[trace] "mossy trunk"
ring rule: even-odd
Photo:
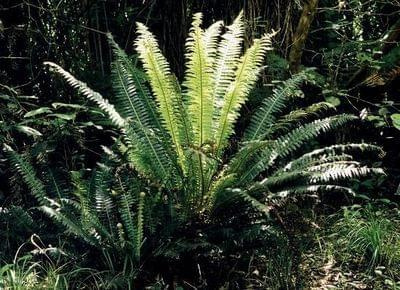
[[[302,13],[299,21],[297,27],[296,31],[293,37],[293,43],[289,55],[289,63],[290,71],[294,73],[298,72],[301,62],[304,47],[309,33],[310,27],[315,15],[318,5],[318,0],[307,0],[304,5]]]

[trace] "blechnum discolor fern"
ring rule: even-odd
[[[208,221],[225,210],[239,205],[258,210],[263,214],[268,212],[270,202],[292,195],[328,191],[353,192],[340,181],[376,173],[383,173],[380,169],[366,167],[352,158],[352,153],[367,152],[381,154],[380,148],[366,144],[353,144],[335,145],[300,155],[299,151],[306,144],[321,134],[336,130],[358,118],[345,114],[318,119],[328,106],[323,102],[285,115],[287,104],[299,94],[301,84],[309,79],[310,71],[305,70],[277,86],[270,97],[265,99],[253,116],[234,156],[224,155],[240,112],[264,65],[265,54],[271,49],[271,33],[258,38],[244,53],[242,48],[244,32],[242,13],[230,26],[223,28],[222,22],[218,22],[205,29],[201,28],[202,14],[195,14],[187,41],[186,71],[182,85],[178,82],[152,33],[142,24],[138,22],[135,47],[144,69],[144,73],[134,66],[130,59],[109,35],[109,42],[115,55],[112,70],[113,96],[105,98],[59,66],[50,62],[45,63],[82,94],[95,103],[106,113],[121,135],[112,150],[105,148],[105,158],[93,172],[89,181],[78,174],[73,175],[73,186],[70,197],[58,198],[52,193],[45,193],[45,188],[24,158],[8,148],[10,159],[32,190],[43,210],[65,225],[69,230],[94,245],[101,244],[116,250],[130,249],[134,258],[139,259],[142,247],[151,246],[154,235],[172,235],[175,228],[187,223],[189,219],[206,215]]]

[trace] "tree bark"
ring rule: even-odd
[[[297,28],[293,37],[293,43],[289,55],[289,67],[291,72],[295,73],[299,71],[302,56],[304,47],[309,33],[310,27],[315,15],[318,5],[318,0],[306,0],[303,9]]]
[[[398,42],[400,35],[400,19],[399,19],[391,26],[389,30],[384,36],[382,39],[382,45],[381,50],[383,54],[385,54],[389,52],[392,48],[398,44]]]

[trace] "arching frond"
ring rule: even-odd
[[[293,187],[289,189],[280,191],[272,194],[267,197],[270,199],[276,201],[277,198],[281,199],[293,196],[307,194],[328,193],[337,192],[347,194],[351,196],[355,196],[355,192],[351,189],[347,187],[336,185],[327,185],[323,184],[325,185],[309,185]]]
[[[214,182],[209,192],[207,197],[208,199],[209,206],[213,211],[217,208],[219,204],[224,203],[224,198],[226,195],[226,189],[229,188],[233,187],[237,178],[234,174],[228,174],[222,176]]]
[[[290,171],[300,169],[310,165],[311,164],[316,162],[320,163],[322,159],[323,160],[327,160],[331,158],[342,156],[348,156],[352,153],[365,153],[375,155],[375,157],[383,156],[383,152],[381,147],[375,145],[362,143],[362,144],[353,144],[339,144],[317,149],[307,153],[296,159],[291,161],[285,166],[283,168],[284,171]]]
[[[328,162],[312,166],[299,170],[287,172],[281,172],[278,174],[274,174],[260,182],[261,185],[273,192],[280,188],[287,187],[287,188],[304,184],[316,184],[333,183],[369,175],[370,174],[383,174],[382,169],[370,168],[366,167],[355,161],[336,161],[332,162]]]
[[[272,135],[283,134],[288,132],[295,127],[301,124],[323,117],[329,110],[335,108],[328,103],[324,102],[320,102],[311,105],[307,107],[303,108],[296,109],[285,115],[276,120],[274,124],[271,125],[266,134],[264,138],[270,138]]]
[[[308,69],[297,74],[285,81],[275,89],[274,89],[271,97],[264,100],[259,109],[255,112],[245,133],[243,140],[246,141],[260,140],[264,139],[274,125],[277,118],[277,114],[281,113],[283,109],[287,106],[288,101],[292,98],[303,93],[299,90],[299,86],[309,78]]]
[[[78,80],[68,72],[56,64],[49,62],[45,62],[44,64],[49,66],[52,70],[61,75],[67,82],[71,86],[76,89],[86,97],[91,100],[95,102],[100,108],[108,114],[111,120],[117,127],[121,128],[125,127],[126,123],[125,119],[121,117],[121,116],[115,109],[114,105],[110,104],[108,100],[104,99],[99,93],[94,91],[88,87],[85,83]]]
[[[369,168],[365,166],[361,167],[356,167],[353,165],[345,166],[332,166],[326,170],[321,172],[316,171],[318,172],[310,179],[310,183],[314,184],[331,182],[333,181],[348,180],[354,178],[365,176],[372,174],[376,174],[383,175],[384,173],[382,169],[378,168]],[[328,165],[320,165],[314,170],[317,170]]]
[[[81,238],[87,242],[88,243],[95,246],[99,246],[99,242],[97,238],[82,228],[81,224],[76,222],[76,219],[72,219],[68,217],[63,213],[61,212],[59,208],[54,208],[50,206],[43,206],[42,205],[41,210],[49,216],[53,218],[58,222],[67,228],[68,231],[73,234]]]
[[[116,97],[119,102],[122,113],[126,118],[122,117],[113,104],[111,104],[98,93],[89,88],[86,84],[74,78],[70,73],[53,63],[45,63],[62,76],[71,86],[75,88],[89,99],[93,101],[103,110],[108,114],[113,123],[125,133],[126,141],[130,145],[132,161],[139,172],[146,176],[152,177],[158,180],[165,180],[173,174],[173,157],[168,155],[163,143],[159,139],[156,135],[156,129],[146,127],[150,122],[146,114],[145,107],[139,103],[133,81],[126,72],[123,66],[116,62],[114,73],[114,85],[116,89]]]
[[[231,162],[236,165],[239,161],[239,167],[237,164],[235,167],[239,176],[241,177],[240,182],[247,183],[254,179],[259,174],[273,165],[279,157],[279,159],[286,157],[293,152],[301,147],[306,142],[316,137],[322,133],[324,133],[342,126],[346,123],[357,119],[355,116],[344,114],[327,118],[309,123],[299,127],[293,130],[287,134],[279,137],[271,143],[266,143],[265,146],[257,147],[253,151],[249,152],[243,149],[239,151],[236,157]],[[251,164],[245,162],[247,158],[251,158]],[[243,158],[243,154],[245,154],[246,159]],[[244,167],[242,165],[250,165]]]

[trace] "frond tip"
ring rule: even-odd
[[[48,66],[55,72],[61,75],[67,82],[71,87],[75,88],[86,97],[91,100],[95,102],[101,109],[107,113],[112,121],[116,126],[120,128],[124,127],[126,122],[115,109],[114,105],[110,104],[108,100],[104,99],[101,94],[89,88],[86,83],[78,80],[72,75],[57,64],[50,62],[44,62],[44,64]]]
[[[184,156],[182,147],[185,143],[185,136],[184,132],[187,128],[184,127],[184,114],[181,110],[181,97],[174,80],[177,78],[172,74],[167,61],[159,48],[158,44],[153,34],[149,31],[147,27],[141,23],[137,23],[138,38],[135,42],[136,49],[142,62],[153,92],[156,98],[158,105],[158,109],[163,119],[163,123],[170,135],[174,146],[178,154],[179,159],[183,164]]]
[[[216,145],[217,151],[219,154],[226,145],[228,137],[233,133],[233,126],[239,115],[239,111],[242,105],[247,99],[248,95],[256,82],[261,71],[265,55],[267,51],[272,49],[271,44],[271,39],[274,34],[265,34],[262,38],[254,40],[253,44],[245,53],[241,58],[235,73],[235,77],[233,83],[231,83],[225,95],[218,122],[218,127],[216,135]]]

